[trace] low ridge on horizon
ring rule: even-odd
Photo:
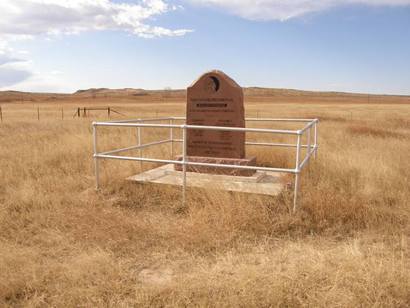
[[[149,93],[161,93],[168,92],[166,93],[186,92],[186,89],[171,88],[157,89],[131,88],[128,87],[124,88],[109,88],[103,87],[99,88],[79,89],[72,93],[48,92],[35,92],[11,90],[0,90],[0,96],[5,94],[28,95],[42,95],[65,96],[85,94],[96,94],[100,93],[111,94]],[[251,86],[247,87],[243,87],[245,94],[256,95],[263,95],[272,94],[276,92],[283,94],[287,92],[294,94],[300,93],[301,94],[313,94],[317,95],[326,94],[336,95],[371,96],[369,97],[375,96],[404,97],[410,97],[410,94],[396,94],[382,93],[378,94],[372,93],[350,92],[342,91],[331,91],[309,90],[304,90],[292,88],[276,88],[270,87]]]

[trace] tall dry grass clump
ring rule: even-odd
[[[407,105],[395,106],[398,110],[370,113],[363,105],[351,116],[351,105],[308,105],[303,107],[290,104],[267,106],[254,103],[248,106],[248,113],[262,108],[289,117],[317,114],[323,120],[319,127],[320,145],[319,156],[302,175],[300,210],[291,215],[292,191],[286,191],[276,198],[255,195],[224,192],[211,188],[207,190],[189,189],[187,203],[182,207],[180,188],[126,183],[123,178],[139,172],[139,163],[104,161],[101,165],[103,189],[98,193],[94,191],[90,119],[57,121],[53,118],[37,121],[27,118],[5,121],[0,126],[0,305],[5,307],[24,306],[156,306],[163,307],[186,306],[313,306],[317,307],[348,306],[406,307],[410,305],[410,258],[409,239],[410,163],[408,159],[410,128],[406,123],[410,110]],[[294,159],[289,152],[252,148],[249,153],[257,155],[259,164],[291,167]],[[135,143],[135,131],[101,131],[101,149]],[[149,155],[169,156],[169,148],[161,146]],[[151,108],[149,104],[126,107],[145,112],[148,116]],[[173,108],[183,109],[183,105],[163,105],[164,112],[175,115]],[[160,137],[164,132],[158,131],[145,139]],[[24,114],[30,106],[20,105]],[[144,164],[143,168],[151,168],[153,164]]]

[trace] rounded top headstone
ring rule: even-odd
[[[206,92],[209,94],[214,94],[218,93],[221,94],[219,91],[225,92],[226,90],[234,88],[238,91],[242,92],[242,88],[230,77],[222,71],[218,70],[212,70],[203,74],[188,87],[188,91],[191,88],[196,88],[197,91],[202,88]]]
[[[216,126],[235,127],[245,127],[243,93],[242,88],[231,78],[220,70],[212,70],[200,76],[187,90],[187,125],[194,125]],[[195,130],[193,129],[188,131],[187,144],[187,154],[193,156],[232,158],[244,158],[245,154],[245,132],[239,132],[225,131]]]

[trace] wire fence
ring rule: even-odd
[[[28,108],[24,106],[26,108],[18,108],[21,106],[14,106],[7,108],[0,105],[0,122],[8,120],[38,120],[36,121],[45,120],[63,120],[73,118],[93,118],[97,117],[101,118],[101,112],[109,119],[115,115],[121,117],[125,117],[127,116],[126,112],[122,112],[118,111],[118,108],[106,107],[79,107],[75,108],[65,107],[41,107],[39,106]]]
[[[104,119],[131,117],[156,117],[167,116],[173,113],[166,105],[156,108],[148,103],[144,105],[137,105],[93,106],[84,106],[80,107],[66,106],[53,106],[10,104],[6,104],[0,105],[0,123],[10,121],[19,120],[49,120],[88,119]],[[399,109],[383,105],[378,108],[374,108],[350,105],[346,106],[335,106],[330,110],[317,107],[314,113],[311,112],[311,108],[303,111],[303,106],[298,105],[298,110],[293,110],[291,104],[285,112],[281,112],[276,105],[274,112],[264,109],[255,108],[250,104],[247,111],[247,117],[264,118],[269,118],[274,115],[284,117],[294,114],[308,118],[312,117],[316,117],[323,121],[346,122],[354,120],[360,121],[383,117],[386,112],[399,118],[408,112],[408,105],[402,104]]]

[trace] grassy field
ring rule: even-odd
[[[247,96],[245,108],[247,116],[298,117],[318,117],[321,121],[319,127],[319,157],[302,176],[301,209],[294,215],[289,213],[293,195],[286,193],[277,198],[212,191],[189,190],[187,207],[181,207],[179,188],[125,183],[124,178],[139,172],[139,163],[108,161],[102,163],[102,191],[94,192],[91,122],[96,119],[106,119],[106,115],[97,112],[90,118],[71,118],[77,107],[108,105],[130,117],[185,115],[183,97],[110,97],[46,98],[2,103],[3,121],[0,125],[0,306],[55,306],[59,307],[142,306],[296,307],[409,307],[410,301],[410,108],[409,98],[379,98],[339,96],[288,98],[283,95],[270,100],[268,93],[262,97]],[[248,153],[257,155],[260,164],[284,167],[293,165],[293,157],[286,151],[250,148]],[[102,148],[135,143],[135,130],[101,131]],[[154,154],[163,157],[169,155],[169,147],[159,147]],[[159,137],[165,132],[157,131],[150,135],[144,135],[145,141]],[[146,170],[153,165],[143,164]],[[37,107],[41,109],[37,121]]]

